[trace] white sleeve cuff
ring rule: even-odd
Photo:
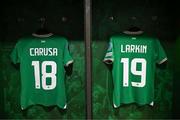
[[[75,61],[72,60],[68,61],[65,65],[66,67],[70,65],[70,64],[74,62]]]
[[[113,103],[114,108],[118,108],[118,106],[117,106],[114,104]]]
[[[113,59],[111,58],[106,58],[102,61],[105,62],[107,64],[112,64],[113,63]],[[109,61],[111,62],[108,62]]]
[[[167,61],[167,57],[163,59],[157,64],[161,64],[166,61]]]
[[[113,53],[111,52],[107,52],[109,53],[106,53],[105,57],[112,57]]]

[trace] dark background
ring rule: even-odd
[[[123,118],[169,118],[180,117],[179,108],[180,101],[179,96],[179,79],[178,60],[174,57],[178,55],[179,46],[175,49],[176,42],[179,31],[180,24],[178,3],[166,0],[92,0],[92,39],[93,79],[93,118],[101,118],[108,119],[112,118],[116,119]],[[5,1],[1,1],[0,7],[1,11],[0,28],[0,66],[1,70],[0,75],[0,105],[1,117],[10,118],[67,118],[71,119],[76,118],[85,118],[85,107],[86,103],[85,98],[85,89],[84,46],[84,0],[34,0],[29,1],[19,0],[7,0]],[[41,26],[40,19],[45,17],[46,23],[46,27],[51,31],[56,34],[64,36],[69,39],[70,46],[70,50],[75,61],[72,75],[66,79],[67,93],[69,107],[67,111],[58,111],[56,108],[49,112],[45,111],[41,106],[34,106],[27,111],[27,115],[24,115],[20,108],[19,102],[20,92],[20,84],[19,71],[12,66],[9,57],[10,53],[18,39],[24,36],[30,35],[38,29]],[[148,106],[140,107],[132,104],[116,109],[112,109],[112,77],[110,72],[102,62],[104,56],[107,48],[107,44],[111,35],[118,34],[124,30],[129,28],[131,26],[137,26],[139,27],[151,36],[156,36],[161,42],[167,54],[169,61],[166,69],[164,70],[157,69],[155,87],[155,106],[152,108]]]

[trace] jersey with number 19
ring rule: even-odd
[[[11,58],[14,64],[19,63],[20,63],[21,83],[21,108],[24,109],[31,105],[39,104],[42,105],[47,106],[56,105],[61,108],[65,109],[66,107],[66,101],[65,86],[64,82],[65,74],[64,66],[68,66],[69,64],[73,62],[72,58],[70,55],[68,48],[68,43],[66,39],[65,38],[53,35],[46,36],[40,35],[41,36],[36,35],[28,37],[24,38],[23,38],[18,41],[14,49],[11,54]]]
[[[160,64],[167,60],[166,55],[159,41],[155,38],[151,38],[147,37],[144,35],[131,35],[121,34],[123,35],[115,36],[111,37],[108,50],[104,59],[105,62],[109,63],[113,63],[113,69],[112,71],[114,88],[113,93],[113,103],[115,108],[120,106],[122,104],[133,103],[137,103],[141,105],[146,104],[152,104],[154,100],[154,80],[156,63]],[[107,62],[107,61],[111,61],[112,62]]]

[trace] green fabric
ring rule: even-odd
[[[65,73],[64,66],[68,64],[71,60],[72,63],[72,58],[69,52],[68,47],[68,43],[66,39],[58,36],[53,35],[49,37],[38,37],[32,36],[23,38],[18,41],[14,49],[11,54],[11,58],[14,64],[15,63],[20,63],[21,85],[21,108],[24,109],[31,105],[38,104],[40,104],[46,106],[56,105],[61,108],[65,109],[66,107],[66,96],[64,80],[65,78]]]
[[[121,34],[123,35],[112,36],[110,40],[109,47],[107,51],[106,55],[104,59],[105,62],[110,61],[112,61],[113,65],[113,69],[112,71],[114,88],[113,93],[113,103],[115,108],[120,106],[122,104],[134,103],[134,102],[141,105],[146,104],[151,104],[154,100],[154,83],[155,73],[156,63],[160,63],[164,62],[167,58],[165,53],[160,43],[156,38],[152,38],[148,37],[145,35],[131,35]]]

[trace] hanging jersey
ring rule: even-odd
[[[141,104],[139,105],[148,104],[153,104],[154,96],[154,82],[156,63],[160,64],[166,61],[167,59],[166,55],[160,43],[157,39],[153,38],[150,38],[143,35],[127,35],[123,34],[123,35],[111,37],[109,44],[109,47],[105,56],[104,61],[105,62],[109,64],[109,63],[113,63],[113,68],[112,72],[114,88],[113,93],[113,103],[115,108],[120,106],[121,104],[136,103]]]
[[[66,39],[65,38],[53,35],[34,35],[34,36],[23,38],[18,41],[14,49],[11,54],[11,58],[14,64],[19,63],[20,63],[21,83],[21,108],[24,109],[31,105],[39,104],[42,105],[47,106],[56,105],[61,108],[65,109],[66,107],[66,103],[65,82],[64,84],[65,73],[64,66],[68,66],[69,64],[73,62],[73,61],[68,49],[68,43]]]

